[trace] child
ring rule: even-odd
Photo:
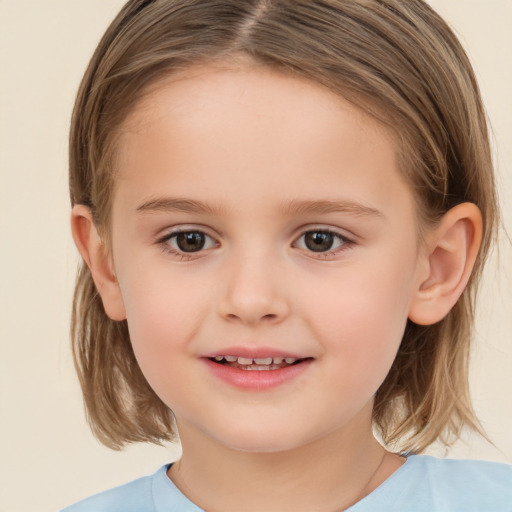
[[[437,439],[451,443],[465,426],[481,432],[469,400],[467,366],[476,286],[497,225],[497,207],[485,116],[475,79],[464,51],[446,24],[422,0],[130,0],[107,30],[90,63],[78,95],[71,127],[70,172],[73,236],[85,263],[78,276],[74,303],[73,334],[75,356],[91,426],[102,443],[117,449],[130,442],[160,442],[181,436],[183,458],[149,476],[89,498],[66,511],[391,511],[510,511],[512,507],[512,467],[494,463],[444,460],[418,455]]]

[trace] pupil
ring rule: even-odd
[[[181,251],[186,252],[195,252],[200,250],[204,247],[205,243],[205,234],[198,232],[184,232],[178,234],[176,238],[177,245]]]
[[[315,252],[323,252],[331,249],[334,241],[334,237],[331,233],[323,232],[308,232],[305,236],[305,244],[308,249]]]

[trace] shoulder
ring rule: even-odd
[[[61,511],[62,512],[151,512],[154,510],[152,493],[153,481],[158,475],[166,470],[168,466],[164,466],[153,475],[143,477],[106,491],[96,494],[77,503]]]
[[[510,512],[512,508],[512,465],[484,461],[443,459],[430,456],[410,456],[404,467],[404,496],[405,500],[413,500],[437,510],[492,511],[497,512],[506,511]]]
[[[509,489],[512,482],[512,465],[501,463],[477,460],[451,459],[444,459],[426,455],[419,455],[415,456],[411,456],[408,461],[411,467],[411,471],[418,472],[428,475],[429,479],[439,485],[447,481],[452,484],[469,485],[471,482],[485,484],[498,487],[505,486]]]
[[[378,488],[348,510],[352,512],[383,512],[387,511],[399,512],[512,512],[512,465],[481,461],[444,459],[423,455],[409,455],[405,463]]]

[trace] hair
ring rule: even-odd
[[[196,65],[247,57],[254,63],[312,81],[330,89],[389,127],[395,136],[399,166],[416,199],[420,226],[435,224],[451,207],[464,202],[476,203],[483,216],[484,236],[472,276],[460,299],[447,316],[435,325],[424,326],[408,321],[397,357],[375,397],[373,423],[384,442],[417,454],[438,439],[448,445],[467,427],[483,433],[470,403],[468,367],[477,283],[497,226],[498,211],[486,117],[475,76],[463,48],[448,25],[423,0],[129,0],[108,28],[89,64],[78,93],[72,119],[70,137],[70,202],[89,206],[98,229],[108,238],[112,193],[115,177],[116,138],[121,125],[150,85]],[[158,398],[145,379],[133,355],[127,324],[108,319],[88,268],[82,263],[76,282],[72,320],[73,352],[91,428],[100,441],[117,450],[127,443],[141,441],[158,443],[173,439],[176,433],[171,410]]]

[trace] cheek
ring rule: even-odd
[[[333,354],[342,362],[346,372],[364,379],[364,371],[378,372],[378,378],[383,380],[393,361],[401,341],[407,320],[411,296],[414,271],[411,260],[401,261],[391,253],[388,258],[383,257],[371,264],[367,261],[343,270],[336,278],[327,280],[320,286],[308,286],[309,291],[308,303],[300,306],[310,311],[309,318],[313,329],[326,346],[325,350]]]
[[[129,279],[120,281],[125,306],[130,337],[136,358],[145,376],[153,386],[153,380],[159,381],[167,379],[178,353],[187,354],[190,349],[190,340],[193,339],[204,315],[204,298],[200,287],[194,286],[189,282],[187,287],[174,276],[170,276],[164,271],[159,271],[156,265],[152,265],[151,271],[128,272]]]

